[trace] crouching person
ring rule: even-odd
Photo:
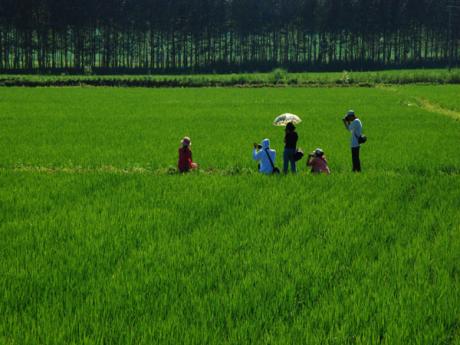
[[[180,173],[185,173],[198,168],[198,164],[193,162],[192,157],[192,153],[190,148],[191,146],[191,141],[189,137],[184,137],[181,143],[179,150],[178,169]]]
[[[268,174],[279,173],[279,169],[275,167],[276,155],[276,151],[271,149],[270,148],[270,139],[264,139],[261,145],[254,144],[253,155],[253,159],[259,162],[259,172],[264,174]]]
[[[322,149],[318,148],[308,156],[307,166],[311,167],[311,172],[313,173],[320,174],[322,173],[326,174],[330,174],[330,170],[328,166],[327,160]]]

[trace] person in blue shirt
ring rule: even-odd
[[[360,146],[359,139],[362,135],[362,124],[359,118],[358,118],[353,110],[350,110],[343,119],[344,124],[346,129],[351,132],[351,146],[352,156],[353,172],[361,172],[360,150]]]
[[[261,145],[254,144],[253,155],[253,159],[260,163],[259,172],[265,174],[271,174],[274,172],[274,168],[276,157],[276,151],[271,149],[270,148],[270,139],[264,139]],[[271,158],[271,163],[270,161]]]

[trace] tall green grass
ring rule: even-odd
[[[143,89],[75,88],[52,89],[3,88],[0,92],[0,344],[438,344],[457,344],[460,340],[460,234],[459,123],[450,118],[408,106],[406,100],[419,92],[430,93],[429,87],[400,90],[348,88],[332,89]],[[330,176],[311,176],[303,165],[299,176],[259,177],[251,160],[251,143],[268,136],[280,155],[282,150],[282,129],[270,125],[275,115],[287,111],[297,113],[305,120],[298,127],[301,145],[306,149],[324,147],[334,173]],[[362,149],[364,174],[354,176],[350,171],[349,135],[339,120],[351,106],[361,115],[369,141]],[[204,171],[187,175],[169,174],[168,167],[176,165],[178,140],[187,133],[192,136],[194,154]],[[433,93],[443,93],[444,88],[432,87]]]
[[[175,343],[243,344],[256,343],[370,344],[455,343],[458,339],[460,234],[458,210],[460,197],[460,183],[458,177],[389,176],[385,174],[369,174],[357,177],[338,175],[327,178],[290,178],[195,176],[151,178],[143,175],[124,176],[109,174],[72,175],[22,174],[8,172],[0,174],[2,209],[1,321],[0,338],[5,344],[114,343],[126,344]]]

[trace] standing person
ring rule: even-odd
[[[259,172],[265,174],[270,174],[280,172],[276,167],[275,169],[276,151],[271,149],[270,148],[270,139],[264,139],[261,145],[254,144],[253,155],[253,159],[260,162]]]
[[[362,136],[362,124],[359,118],[358,118],[353,110],[350,110],[343,119],[344,124],[346,129],[351,132],[351,146],[352,156],[353,172],[361,172],[360,151],[360,139]]]
[[[322,173],[326,174],[330,174],[330,170],[327,161],[326,157],[323,150],[319,148],[318,147],[315,151],[310,154],[309,155],[307,163],[307,166],[311,167],[311,172],[319,174]]]
[[[286,125],[285,136],[284,140],[285,146],[283,156],[283,171],[285,174],[288,173],[288,166],[290,162],[291,172],[296,174],[296,164],[295,155],[297,147],[298,135],[295,130],[296,128],[292,122],[291,122]]]
[[[181,143],[179,150],[178,169],[180,173],[190,172],[189,171],[198,167],[198,164],[193,162],[192,157],[192,153],[190,148],[191,144],[191,139],[188,137],[184,137]]]

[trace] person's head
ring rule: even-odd
[[[191,139],[188,137],[184,137],[181,142],[182,147],[185,148],[190,147],[191,145]]]
[[[317,148],[313,153],[314,157],[318,158],[322,158],[324,156],[324,152],[321,148]]]
[[[270,147],[270,140],[268,139],[264,139],[261,144],[263,150],[264,149],[269,149]]]
[[[291,132],[295,131],[296,128],[292,122],[289,122],[286,126],[286,132]]]
[[[349,110],[346,115],[345,118],[348,122],[350,122],[356,119],[357,117],[354,111],[355,110]]]

